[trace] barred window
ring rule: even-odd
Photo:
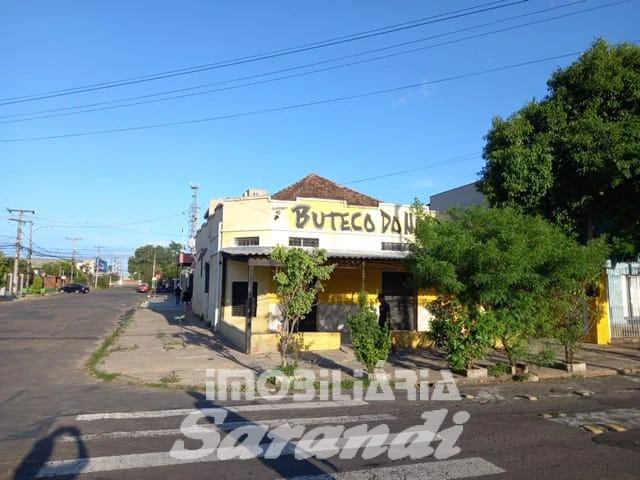
[[[408,251],[409,249],[409,244],[407,243],[393,242],[382,242],[381,248],[382,250],[391,251]]]
[[[248,282],[232,282],[232,316],[246,316],[246,312],[248,296]],[[253,282],[253,296],[251,317],[255,317],[257,308],[257,282]]]
[[[238,246],[258,246],[259,244],[259,237],[235,237],[235,245]]]
[[[319,239],[317,238],[290,237],[289,237],[289,246],[302,247],[319,247]]]

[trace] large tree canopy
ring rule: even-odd
[[[153,245],[145,245],[135,250],[134,256],[129,258],[128,263],[128,271],[131,276],[136,277],[145,282],[151,283],[154,254],[156,261],[156,272],[165,277],[176,277],[176,271],[177,257],[183,245],[172,241],[168,247]]]
[[[476,207],[465,210],[451,210],[447,219],[439,220],[425,216],[420,216],[416,226],[416,240],[406,264],[420,286],[435,286],[440,296],[430,309],[436,318],[448,331],[449,362],[456,368],[469,367],[496,338],[500,339],[509,355],[528,338],[537,335],[555,334],[554,324],[575,310],[578,303],[586,298],[586,287],[597,279],[607,254],[607,248],[601,240],[594,240],[587,246],[581,245],[563,233],[560,228],[541,218],[522,214],[510,208],[491,208]]]
[[[599,40],[574,63],[566,68],[555,71],[548,82],[548,95],[540,101],[532,101],[508,118],[495,118],[488,134],[484,155],[485,160],[480,187],[492,206],[513,206],[527,213],[541,214],[584,242],[595,236],[606,235],[617,258],[635,258],[640,251],[640,46],[630,43],[610,47],[604,40]]]

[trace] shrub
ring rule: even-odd
[[[390,351],[392,342],[390,331],[388,326],[380,327],[378,323],[378,317],[375,311],[368,306],[366,300],[366,293],[364,290],[359,293],[359,309],[357,313],[348,315],[346,321],[357,359],[366,367],[367,371],[371,372],[379,361],[387,359]]]
[[[498,377],[506,375],[511,374],[511,366],[505,363],[500,362],[496,364],[489,367],[488,370],[489,375],[494,377]]]
[[[44,283],[42,278],[38,276],[35,276],[33,280],[31,287],[31,292],[34,293],[38,293],[42,290],[43,286]]]
[[[538,366],[542,367],[546,367],[551,366],[555,363],[556,359],[556,354],[554,350],[548,347],[546,347],[536,354],[531,356],[531,363]]]

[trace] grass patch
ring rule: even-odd
[[[177,375],[175,371],[175,370],[170,373],[169,374],[164,376],[159,379],[160,384],[164,384],[179,383],[181,379],[179,375]]]
[[[495,377],[500,377],[506,375],[511,374],[511,366],[505,363],[499,363],[488,367],[488,375]]]
[[[114,352],[127,351],[131,351],[136,350],[140,347],[136,344],[133,344],[135,345],[124,347],[126,346],[117,345],[114,347],[110,349],[110,353]]]
[[[514,375],[512,376],[512,380],[516,382],[522,382],[529,381],[532,375],[528,373],[527,374],[519,375]]]
[[[104,381],[111,381],[118,377],[120,374],[106,372],[100,369],[99,367],[104,361],[110,352],[110,350],[116,343],[122,333],[133,317],[133,310],[130,310],[121,317],[118,327],[114,330],[90,356],[85,365],[90,374]]]

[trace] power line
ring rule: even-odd
[[[342,183],[342,185],[347,185],[374,180],[382,179],[414,172],[421,171],[442,166],[447,166],[452,164],[459,163],[475,158],[483,152],[474,152],[471,153],[451,158],[451,159],[436,163],[426,166],[403,170],[371,177],[363,178]]]
[[[353,66],[372,62],[475,39],[540,24],[626,3],[632,0],[622,0],[578,11],[468,36],[434,44],[347,63],[294,74],[247,83],[209,90],[146,100],[102,107],[98,106],[153,97],[203,88],[210,86],[220,85],[302,69],[366,55],[426,41],[488,26],[555,10],[562,9],[586,2],[588,0],[580,0],[575,2],[547,8],[455,30],[392,45],[343,56],[320,61],[243,77],[167,91],[119,99],[33,112],[0,116],[0,118],[11,118],[48,113],[52,114],[10,120],[0,121],[0,124],[6,124],[87,113],[128,107],[179,99],[280,81]],[[83,110],[78,110],[86,107],[96,107]],[[66,110],[77,110],[71,112]]]
[[[382,28],[367,33],[351,35],[341,39],[325,41],[268,53],[235,59],[178,70],[138,77],[128,80],[107,82],[79,87],[70,88],[54,92],[2,99],[0,105],[8,105],[87,92],[152,81],[215,69],[223,68],[300,53],[308,51],[342,44],[433,24],[499,9],[527,2],[529,0],[517,0],[503,5],[505,0],[495,2],[490,2],[485,8],[471,7],[429,17],[425,17],[424,21],[414,22],[407,22],[401,26]]]
[[[492,73],[579,55],[582,51],[563,54],[474,72],[446,77],[436,80],[422,82],[357,94],[319,100],[290,105],[269,108],[245,112],[181,121],[152,124],[130,127],[102,130],[98,130],[55,135],[35,137],[28,137],[8,139],[1,139],[0,143],[7,143],[46,140],[125,132],[135,131],[175,126],[186,125],[251,116],[282,111],[291,110],[352,100],[436,84]]]

